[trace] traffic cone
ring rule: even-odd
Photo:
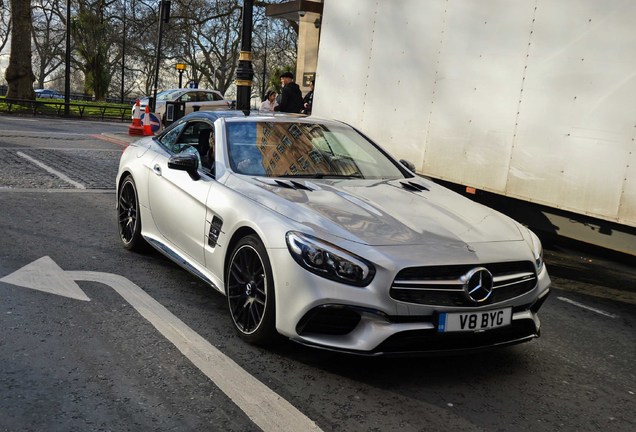
[[[129,135],[144,135],[144,130],[142,126],[140,116],[141,112],[140,105],[140,101],[141,100],[137,99],[133,112],[133,117],[132,122],[128,130]]]
[[[151,127],[150,120],[150,113],[149,106],[146,106],[144,119],[143,122],[143,135],[146,136],[150,136],[154,135],[154,134]]]

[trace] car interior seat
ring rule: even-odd
[[[212,130],[210,128],[206,129],[203,129],[199,131],[197,150],[198,150],[203,165],[209,168],[211,164],[208,154],[210,148],[209,141]]]

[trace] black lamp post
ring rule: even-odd
[[[177,63],[176,66],[176,70],[178,71],[179,75],[179,81],[178,88],[182,88],[182,78],[183,74],[187,67],[186,64],[182,63]]]
[[[171,0],[160,0],[159,11],[159,24],[157,40],[156,56],[155,73],[155,77],[153,87],[153,98],[151,102],[151,111],[154,112],[156,107],[156,102],[158,83],[160,60],[161,47],[163,27],[163,23],[169,21],[170,12],[170,8]]]
[[[65,103],[64,108],[64,115],[68,117],[70,114],[69,106],[70,96],[70,68],[71,54],[70,50],[71,34],[71,0],[67,0],[66,21],[66,42],[65,65],[65,92],[64,99]]]
[[[124,104],[124,91],[125,69],[125,61],[126,39],[126,21],[125,17],[126,13],[126,0],[124,0],[124,10],[122,16],[122,50],[121,73],[121,86],[120,99],[120,103]]]
[[[126,21],[125,17],[126,11],[126,0],[124,0],[124,5],[122,13],[122,17],[114,16],[111,18],[116,18],[122,21],[122,47],[121,70],[121,78],[120,99],[120,103],[124,104],[125,74],[125,63],[126,41]],[[119,26],[115,25],[114,27],[116,28]]]
[[[253,15],[253,0],[244,0],[242,29],[241,46],[241,50],[239,58],[239,64],[237,70],[237,77],[236,81],[237,89],[237,110],[243,110],[246,114],[250,113],[251,89],[254,73],[252,63],[251,43],[252,41]]]

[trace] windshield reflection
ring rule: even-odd
[[[328,127],[324,124],[305,122],[228,122],[227,127],[227,139],[231,169],[240,174],[271,177],[340,178],[390,179],[404,178],[399,168],[366,139],[350,127],[344,126]]]

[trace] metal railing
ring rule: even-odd
[[[64,101],[55,99],[47,100],[40,99],[36,100],[10,99],[0,97],[0,113],[4,112],[11,114],[30,114],[34,115],[65,116],[65,109],[66,105]],[[91,118],[105,120],[118,120],[123,121],[130,120],[131,116],[131,106],[125,105],[121,105],[86,103],[76,102],[74,101],[69,103],[69,113],[68,117],[84,119]]]

